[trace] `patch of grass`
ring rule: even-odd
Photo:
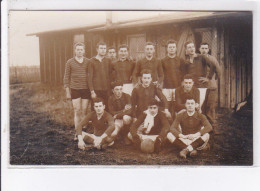
[[[40,80],[40,67],[38,66],[14,66],[16,67],[11,67],[9,68],[10,84],[24,83],[33,82],[39,82]]]
[[[77,142],[73,142],[73,136],[75,132],[73,125],[73,110],[71,101],[66,101],[65,96],[65,92],[62,86],[49,86],[38,83],[11,85],[10,90],[10,156],[11,164],[26,165],[102,165],[252,165],[253,161],[253,129],[252,118],[234,117],[230,110],[222,109],[218,111],[218,123],[216,127],[221,134],[214,137],[214,148],[208,151],[200,152],[198,156],[194,159],[188,158],[184,160],[180,159],[178,150],[170,146],[158,154],[145,154],[136,149],[132,146],[123,146],[120,142],[116,142],[114,146],[104,151],[99,151],[95,150],[89,151],[82,151],[77,148]]]

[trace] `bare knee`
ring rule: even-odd
[[[82,112],[83,115],[86,115],[87,113],[87,109],[83,109]]]
[[[130,116],[126,115],[124,115],[123,118],[123,122],[125,125],[129,125],[131,122],[132,118]]]
[[[74,108],[74,113],[76,116],[80,116],[81,112],[81,110],[76,108]]]
[[[121,129],[119,128],[123,127],[123,123],[122,120],[116,119],[115,122],[115,128],[117,129]]]

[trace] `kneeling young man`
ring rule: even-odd
[[[210,137],[209,132],[212,131],[212,126],[204,115],[200,113],[195,110],[195,101],[193,97],[191,97],[186,99],[186,104],[185,102],[186,110],[186,111],[179,114],[177,116],[175,120],[170,129],[170,131],[167,135],[168,140],[174,145],[182,149],[180,153],[181,158],[186,158],[186,157],[189,152],[191,157],[197,154],[197,150],[201,150],[202,149],[208,144],[209,138]]]
[[[178,113],[178,112],[180,113],[185,110],[186,110],[186,105],[185,107],[186,99],[189,97],[193,97],[195,101],[196,104],[195,105],[197,110],[200,110],[200,92],[198,88],[194,87],[193,75],[187,74],[184,76],[183,85],[177,88],[176,89],[175,94],[176,102],[173,110]]]
[[[153,141],[153,145],[149,145],[149,147],[153,147],[155,152],[159,152],[161,147],[162,143],[167,139],[166,136],[169,131],[170,126],[168,120],[163,112],[159,110],[159,102],[155,99],[151,99],[148,103],[148,109],[141,114],[139,116],[137,120],[130,128],[130,132],[128,135],[129,139],[133,141],[137,147],[140,147],[143,141],[147,139],[149,139]],[[145,152],[153,152],[153,149],[151,150],[148,148],[140,148]]]
[[[113,145],[113,141],[115,137],[112,136],[113,131],[115,130],[115,126],[113,117],[107,112],[103,109],[105,109],[104,100],[100,98],[95,98],[94,100],[93,98],[94,111],[88,114],[80,123],[77,127],[76,131],[78,136],[78,148],[83,150],[87,147],[86,146],[85,142],[91,144],[90,146],[99,149],[105,148],[105,147]],[[87,133],[82,131],[82,127],[88,124],[91,120],[93,126],[94,132],[93,134]]]
[[[141,84],[134,88],[132,94],[131,98],[132,100],[132,105],[133,117],[137,117],[144,112],[143,111],[147,109],[149,100],[157,97],[162,103],[163,101],[164,112],[166,116],[170,119],[171,115],[168,109],[168,103],[166,97],[163,95],[162,90],[152,83],[152,74],[151,70],[145,69],[141,71]]]
[[[123,93],[123,83],[119,81],[112,83],[112,87],[113,95],[110,96],[108,100],[108,107],[109,111],[113,116],[115,120],[115,131],[114,131],[112,136],[114,136],[118,135],[119,131],[121,131],[126,143],[127,143],[127,134],[129,131],[129,126],[132,121],[131,112],[132,114],[131,105],[131,98],[129,94]]]

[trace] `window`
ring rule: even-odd
[[[139,60],[143,58],[144,56],[144,51],[146,40],[145,34],[138,34],[136,35],[131,35],[127,36],[127,41],[129,48],[129,55],[134,59]]]

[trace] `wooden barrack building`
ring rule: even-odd
[[[184,49],[183,45],[186,40],[194,40],[198,49],[201,42],[207,42],[210,46],[212,55],[216,57],[220,64],[222,71],[222,75],[220,79],[218,88],[219,98],[218,102],[220,107],[232,108],[237,103],[245,99],[252,88],[252,65],[253,45],[252,41],[253,31],[253,27],[252,12],[173,12],[173,13],[151,18],[113,23],[108,14],[107,22],[103,24],[87,26],[77,28],[42,32],[31,34],[39,36],[40,52],[40,64],[41,82],[51,84],[62,84],[66,61],[73,56],[73,43],[82,42],[86,45],[86,57],[90,58],[96,55],[96,45],[100,40],[105,41],[108,45],[117,47],[121,44],[127,44],[129,47],[130,55],[137,60],[144,56],[144,45],[146,41],[153,41],[156,45],[156,54],[157,58],[163,58],[166,54],[166,41],[171,38],[178,42],[178,56],[184,56]]]

